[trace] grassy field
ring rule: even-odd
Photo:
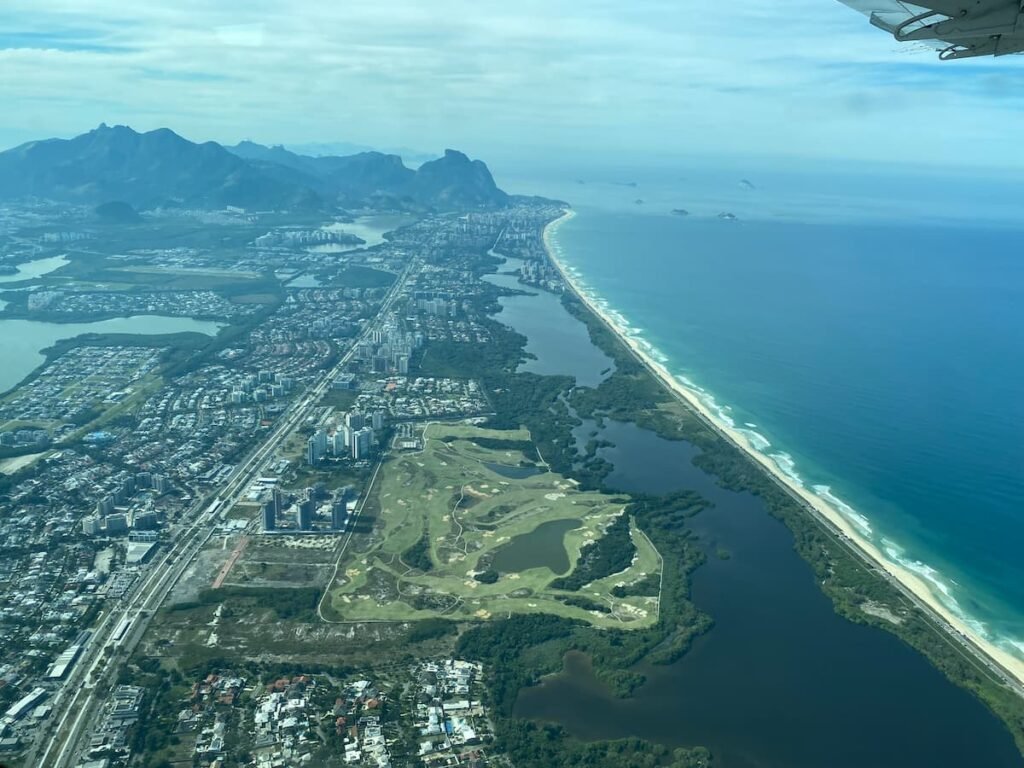
[[[464,425],[432,424],[426,427],[424,450],[390,457],[380,472],[360,523],[371,530],[361,533],[338,570],[337,580],[322,608],[325,618],[337,621],[402,621],[424,618],[483,619],[515,613],[550,613],[580,619],[602,627],[635,628],[650,626],[658,619],[659,597],[613,597],[615,585],[630,584],[661,571],[661,558],[645,535],[633,525],[630,532],[635,552],[632,564],[623,571],[596,580],[574,593],[550,587],[558,575],[550,565],[537,564],[537,550],[556,551],[572,572],[585,545],[600,538],[608,526],[625,511],[626,497],[577,490],[574,483],[538,464],[530,477],[521,470],[539,458],[531,449],[523,450],[531,437],[525,430],[495,431]],[[554,521],[568,521],[561,544],[518,539]],[[491,559],[508,547],[518,547],[517,555],[530,567],[495,574]],[[487,572],[495,582],[485,584],[473,577]]]

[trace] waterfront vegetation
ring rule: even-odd
[[[465,425],[431,424],[424,429],[424,450],[395,456],[382,467],[366,512],[376,516],[377,529],[365,549],[340,575],[324,607],[334,620],[453,618],[470,620],[517,613],[550,613],[601,626],[630,628],[649,626],[658,620],[658,595],[613,597],[611,590],[619,584],[635,583],[660,570],[660,557],[647,538],[634,531],[622,511],[628,500],[596,491],[581,491],[557,473],[544,472],[514,479],[494,470],[502,465],[514,466],[529,459],[519,451],[483,447],[479,442],[498,441],[521,443],[530,439],[525,430],[490,430]],[[527,544],[528,538],[546,525],[564,530],[547,552]],[[568,563],[568,577],[557,578],[563,569],[558,563]],[[575,593],[586,585],[586,595]]]
[[[953,681],[977,693],[1004,721],[1024,748],[1024,705],[895,589],[865,565],[762,470],[665,389],[596,317],[571,295],[565,295],[566,309],[587,325],[593,342],[615,361],[614,371],[596,388],[576,387],[572,377],[516,372],[525,358],[525,338],[490,318],[481,320],[491,334],[488,344],[433,341],[416,361],[420,374],[479,380],[494,410],[484,428],[436,423],[427,428],[424,451],[391,455],[370,492],[351,547],[320,609],[331,624],[315,620],[319,589],[229,585],[204,591],[158,616],[154,635],[135,658],[162,657],[163,670],[137,666],[134,674],[200,674],[254,654],[273,659],[343,658],[352,668],[382,658],[409,659],[443,651],[482,661],[487,669],[487,702],[495,720],[495,747],[520,768],[557,768],[561,766],[696,768],[710,765],[712,757],[701,747],[674,749],[641,739],[584,742],[557,725],[536,723],[515,709],[519,691],[562,671],[567,652],[585,653],[595,677],[618,697],[632,696],[644,681],[643,668],[677,661],[713,623],[690,599],[691,573],[705,561],[707,543],[697,540],[689,519],[708,508],[695,492],[627,496],[601,489],[613,466],[598,455],[604,442],[593,439],[579,446],[572,433],[585,419],[631,422],[669,440],[685,440],[701,449],[694,463],[728,489],[755,493],[793,533],[794,545],[842,616],[891,631],[923,653]],[[492,567],[493,555],[544,524],[568,519],[581,522],[562,539],[571,567],[563,575],[543,567],[504,573]],[[228,342],[221,339],[176,351],[168,362],[182,371]],[[521,479],[496,472],[488,464],[537,467],[542,472]],[[479,316],[496,309],[497,288],[469,301]],[[341,392],[324,403],[346,408],[351,395]],[[475,267],[481,273],[494,261],[481,255]],[[325,479],[304,470],[302,480]],[[166,651],[172,643],[178,648],[173,661]],[[210,646],[211,626],[216,627],[216,646]]]
[[[616,372],[595,390],[576,389],[571,402],[579,414],[586,418],[605,417],[637,424],[667,439],[684,440],[701,449],[693,463],[716,479],[724,489],[754,493],[760,497],[771,514],[783,522],[793,534],[795,551],[812,567],[817,581],[839,614],[852,621],[892,632],[924,655],[953,682],[973,692],[1007,725],[1019,748],[1024,753],[1024,701],[962,647],[927,614],[913,604],[878,571],[870,567],[842,540],[817,520],[815,516],[756,463],[722,437],[687,406],[664,388],[606,326],[572,294],[566,294],[563,301],[568,311],[588,325],[593,342],[616,361]]]
[[[1007,725],[1020,749],[1024,752],[1024,702],[884,578],[866,564],[771,477],[658,382],[625,345],[570,292],[562,298],[567,311],[587,325],[592,342],[615,362],[615,371],[596,388],[574,387],[572,378],[515,372],[525,358],[523,337],[492,320],[493,343],[485,347],[468,345],[431,346],[422,361],[427,371],[482,378],[496,412],[489,425],[502,428],[526,427],[548,467],[577,481],[580,488],[599,489],[612,467],[600,457],[594,440],[581,453],[571,433],[585,419],[631,422],[668,440],[684,440],[700,449],[693,464],[714,477],[724,489],[754,493],[793,533],[795,550],[807,561],[836,611],[847,619],[890,631],[922,653],[953,682],[975,693]],[[510,716],[518,690],[561,668],[561,656],[571,648],[589,653],[595,675],[619,695],[628,695],[643,679],[632,669],[639,660],[668,662],[684,652],[694,636],[710,627],[711,619],[697,611],[689,600],[688,574],[705,556],[678,519],[703,508],[700,499],[688,498],[689,506],[679,510],[679,501],[655,497],[630,506],[629,513],[646,531],[665,560],[660,622],[646,633],[595,632],[558,623],[549,617],[512,617],[515,629],[502,629],[500,623],[475,628],[463,636],[467,651],[495,646],[494,657],[507,659],[491,688],[498,710],[510,717],[497,728],[512,754],[529,766],[573,754],[573,739],[556,727],[531,724]],[[615,597],[650,593],[656,589],[650,578],[612,588]],[[641,636],[661,633],[663,640],[648,647]],[[488,299],[495,310],[497,289]],[[571,573],[561,585],[574,583]],[[652,524],[651,515],[661,520],[661,525]],[[674,627],[674,640],[664,640]]]

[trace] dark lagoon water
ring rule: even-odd
[[[500,299],[502,311],[495,317],[528,338],[526,351],[536,357],[521,364],[519,370],[546,375],[575,375],[578,384],[585,386],[597,386],[614,368],[614,362],[591,343],[586,325],[566,312],[559,297],[548,292],[521,284],[516,276],[504,273],[518,268],[521,260],[508,258],[501,268],[503,273],[488,276],[486,280],[500,287],[528,291],[531,295],[507,296]]]
[[[810,568],[793,551],[790,531],[768,515],[758,497],[724,490],[691,463],[698,450],[688,444],[665,440],[634,425],[609,422],[598,436],[615,444],[599,454],[615,466],[607,487],[636,493],[694,489],[715,505],[692,520],[709,556],[693,577],[693,599],[716,623],[678,663],[640,669],[649,679],[630,700],[612,698],[592,676],[585,657],[569,656],[564,673],[520,694],[516,707],[519,715],[558,722],[585,739],[638,736],[675,746],[702,744],[712,749],[721,768],[937,768],[966,765],[1019,766],[1023,763],[1006,728],[968,693],[953,686],[919,654],[888,633],[842,620],[817,586]]]
[[[612,699],[589,673],[586,658],[569,656],[564,673],[519,694],[518,715],[561,724],[585,740],[637,736],[670,745],[705,745],[714,751],[719,768],[942,768],[966,765],[1004,767],[1024,765],[1008,731],[978,700],[950,683],[920,655],[890,634],[841,619],[816,584],[810,567],[794,552],[791,533],[769,515],[757,497],[723,490],[691,462],[698,450],[687,443],[665,440],[635,425],[607,421],[600,430],[590,421],[576,430],[577,441],[586,442],[592,434],[615,445],[599,449],[602,457],[615,465],[606,485],[617,490],[660,493],[680,489],[695,490],[714,504],[691,521],[708,553],[708,561],[693,574],[693,599],[716,623],[677,664],[642,669],[649,681],[629,700]],[[561,355],[553,344],[545,350],[562,364],[559,373],[588,373],[587,357]],[[560,305],[546,316],[548,324],[575,321]],[[564,553],[563,531],[549,537]],[[718,549],[728,553],[728,560],[717,557]],[[512,327],[526,334],[525,324]]]
[[[516,573],[535,568],[546,567],[556,574],[564,574],[568,569],[570,564],[564,541],[565,534],[580,526],[579,521],[574,519],[563,519],[543,523],[532,531],[515,537],[506,545],[495,551],[492,562],[492,568],[500,573]]]
[[[543,468],[532,466],[523,466],[502,464],[491,462],[484,462],[484,466],[493,472],[509,479],[524,479],[544,472]]]

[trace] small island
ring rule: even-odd
[[[687,217],[691,214],[687,209],[678,208],[670,210],[671,215],[682,217]]]

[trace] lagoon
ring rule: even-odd
[[[0,360],[4,364],[0,368],[0,391],[5,391],[15,386],[46,360],[43,351],[60,340],[73,338],[85,334],[104,334],[113,333],[143,335],[155,335],[191,332],[213,336],[222,328],[222,324],[210,321],[201,321],[188,318],[153,315],[141,315],[84,323],[54,323],[20,319],[0,320]]]
[[[526,352],[534,357],[521,364],[518,371],[546,375],[565,375],[574,376],[578,385],[596,387],[614,370],[614,362],[591,343],[587,327],[567,311],[555,294],[520,283],[517,275],[510,272],[519,269],[523,260],[507,258],[498,273],[486,276],[487,281],[501,288],[529,292],[522,295],[502,296],[499,300],[502,310],[494,318],[527,337]]]
[[[0,283],[20,282],[37,278],[54,271],[70,263],[64,255],[59,255],[35,260],[17,265],[18,273],[11,275],[0,275]]]
[[[599,449],[599,455],[616,466],[605,482],[607,489],[641,494],[695,489],[713,505],[687,523],[697,532],[708,559],[692,576],[692,598],[716,623],[681,660],[666,666],[642,665],[637,669],[648,678],[631,699],[616,699],[593,677],[587,657],[577,653],[567,655],[564,672],[520,693],[515,714],[563,725],[582,739],[612,739],[636,736],[673,746],[704,745],[713,751],[717,768],[942,768],[970,764],[998,768],[1022,765],[1009,732],[978,700],[950,683],[919,654],[890,634],[840,618],[815,582],[811,568],[794,553],[791,532],[770,516],[758,497],[725,490],[691,462],[699,450],[686,442],[666,440],[634,425],[608,421],[595,437],[615,445]],[[596,426],[588,421],[577,436],[587,439]]]

